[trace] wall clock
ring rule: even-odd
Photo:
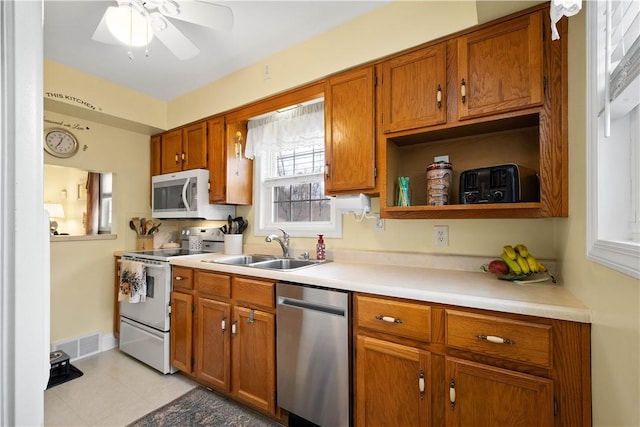
[[[67,158],[75,155],[79,148],[79,144],[75,136],[67,130],[61,129],[51,129],[46,131],[44,142],[44,149],[51,155],[62,158]]]

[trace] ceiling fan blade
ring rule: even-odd
[[[229,7],[204,1],[188,0],[178,1],[179,7],[179,13],[176,15],[170,15],[169,17],[196,24],[202,26],[218,30],[230,31],[233,27],[233,15],[232,11]]]
[[[166,28],[161,31],[155,31],[154,34],[178,59],[185,60],[193,57],[199,54],[200,50],[179,30],[168,20],[166,20]]]
[[[109,9],[116,8],[117,10],[117,6],[112,6],[107,8],[95,30],[92,36],[92,40],[107,44],[119,45],[122,44],[117,38],[112,35],[107,26],[106,21]]]

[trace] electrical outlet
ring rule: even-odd
[[[449,245],[449,232],[448,225],[434,225],[435,246],[445,247]]]
[[[375,219],[375,230],[379,232],[383,232],[385,229],[385,224],[384,219],[377,217]]]

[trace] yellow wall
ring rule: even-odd
[[[73,130],[82,147],[87,146],[86,150],[80,149],[76,155],[69,159],[57,159],[45,153],[45,164],[60,165],[99,172],[113,172],[114,178],[113,232],[118,237],[114,240],[65,241],[51,243],[51,343],[99,331],[104,334],[112,333],[114,275],[113,270],[113,253],[117,250],[135,248],[135,238],[128,226],[129,219],[134,216],[146,216],[149,211],[149,136],[49,111],[45,111],[45,129],[53,122],[76,125],[84,130]]]
[[[327,250],[338,248],[486,255],[496,255],[504,243],[525,242],[538,257],[557,257],[565,284],[593,310],[592,358],[594,426],[640,426],[640,411],[637,404],[640,400],[640,322],[639,318],[640,288],[638,281],[588,261],[585,254],[586,200],[585,158],[586,154],[585,91],[585,11],[569,20],[569,176],[570,218],[530,220],[387,220],[384,233],[375,232],[371,221],[356,223],[352,217],[345,217],[344,238],[327,240]],[[167,129],[255,100],[352,65],[421,43],[430,39],[476,23],[475,9],[470,9],[467,2],[393,2],[378,11],[320,36],[302,45],[280,53],[168,104]],[[119,236],[113,243],[93,242],[54,244],[52,255],[52,341],[97,330],[111,332],[110,290],[112,285],[111,256],[113,250],[131,248],[130,243]],[[147,185],[133,186],[133,182],[145,183],[147,178],[148,151],[138,151],[140,163],[119,164],[118,170],[127,175],[129,187],[123,191],[136,192],[127,198],[133,208],[124,213],[118,207],[118,214],[128,218],[136,209],[145,210],[148,202]],[[433,247],[433,227],[436,223],[450,226],[450,246],[446,249]],[[115,168],[123,158],[118,150],[105,150],[103,160]],[[313,239],[293,239],[293,248],[313,248]],[[261,78],[262,64],[270,63],[273,78],[264,82]],[[252,209],[244,206],[237,211],[253,222]],[[263,239],[247,235],[245,241],[256,243]],[[90,285],[80,283],[80,277],[89,277]],[[122,229],[125,218],[120,218],[118,231]],[[73,281],[75,285],[67,287],[64,281]],[[97,88],[87,88],[94,94]],[[103,144],[113,144],[114,138]],[[124,184],[118,179],[118,189]]]
[[[165,102],[87,74],[50,60],[44,60],[44,88],[45,110],[49,107],[59,112],[66,113],[73,111],[75,116],[79,116],[83,118],[98,117],[101,122],[108,124],[116,124],[121,127],[150,132],[167,128],[167,106]]]

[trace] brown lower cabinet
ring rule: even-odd
[[[356,293],[354,297],[353,324],[354,357],[353,362],[353,418],[355,426],[591,426],[590,324]],[[287,415],[276,406],[275,315],[275,282],[270,280],[174,266],[172,302],[172,364],[197,381],[284,422]]]
[[[275,402],[275,281],[217,273],[209,271],[193,270],[193,289],[184,286],[184,279],[176,288],[175,276],[185,277],[183,269],[174,267],[174,289],[172,293],[172,364],[201,383],[226,394],[271,416],[278,417]]]
[[[591,426],[590,325],[580,323],[360,294],[354,296],[355,388],[355,426],[401,425],[406,426]]]

